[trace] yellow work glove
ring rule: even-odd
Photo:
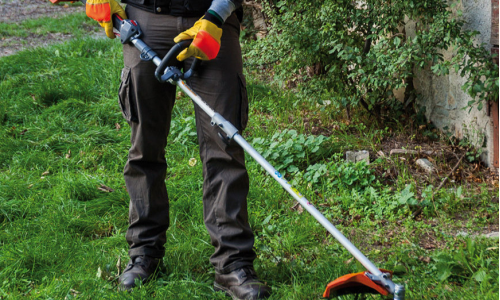
[[[105,30],[107,37],[114,39],[115,37],[113,30],[112,15],[117,14],[123,19],[127,19],[125,12],[121,6],[114,0],[86,0],[86,15],[91,18],[97,21]]]
[[[177,57],[180,62],[192,56],[202,60],[210,60],[215,58],[220,50],[220,46],[222,33],[222,29],[212,22],[203,17],[195,23],[191,28],[183,32],[174,38],[174,42],[177,43],[183,40],[193,39],[193,41],[189,47],[181,52]]]

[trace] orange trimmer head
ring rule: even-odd
[[[389,294],[389,291],[380,285],[370,272],[365,271],[365,272],[354,273],[345,275],[336,279],[328,284],[323,295],[324,298],[328,298],[338,296],[350,294],[356,294],[365,293],[380,294],[385,296]],[[379,270],[392,279],[392,271],[381,269]]]

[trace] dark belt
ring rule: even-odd
[[[175,16],[190,17],[199,17],[203,16],[210,6],[211,1],[205,1],[206,5],[203,1],[192,1],[198,3],[193,3],[195,9],[190,9],[189,4],[184,4],[185,1],[152,0],[122,0],[122,2],[142,10],[157,14],[162,14]]]

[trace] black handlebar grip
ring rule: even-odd
[[[179,54],[181,52],[188,47],[192,42],[192,40],[183,40],[172,47],[162,60],[158,66],[155,71],[155,77],[162,82],[161,77],[167,68],[167,67],[171,66],[175,64],[177,59],[176,58]],[[190,77],[194,72],[196,67],[199,65],[200,61],[199,59],[195,58],[189,70],[183,74],[182,78],[186,79]]]
[[[120,32],[120,31],[122,24],[123,19],[118,15],[117,14],[113,14],[112,17],[113,28]]]

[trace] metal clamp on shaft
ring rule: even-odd
[[[395,285],[394,300],[405,300],[405,287],[402,285],[397,284]]]
[[[168,82],[173,83],[173,81],[176,81],[180,79],[183,75],[181,71],[178,68],[174,67],[167,67],[167,68],[164,73],[158,80],[161,82]]]
[[[238,132],[238,129],[229,122],[218,113],[215,113],[212,118],[211,121],[211,125],[213,126],[217,126],[226,134],[227,138],[227,140],[231,140]]]
[[[142,32],[138,24],[133,20],[120,20],[121,24],[119,31],[120,31],[120,39],[122,44],[130,43],[132,39],[137,39],[141,37],[142,33]]]

